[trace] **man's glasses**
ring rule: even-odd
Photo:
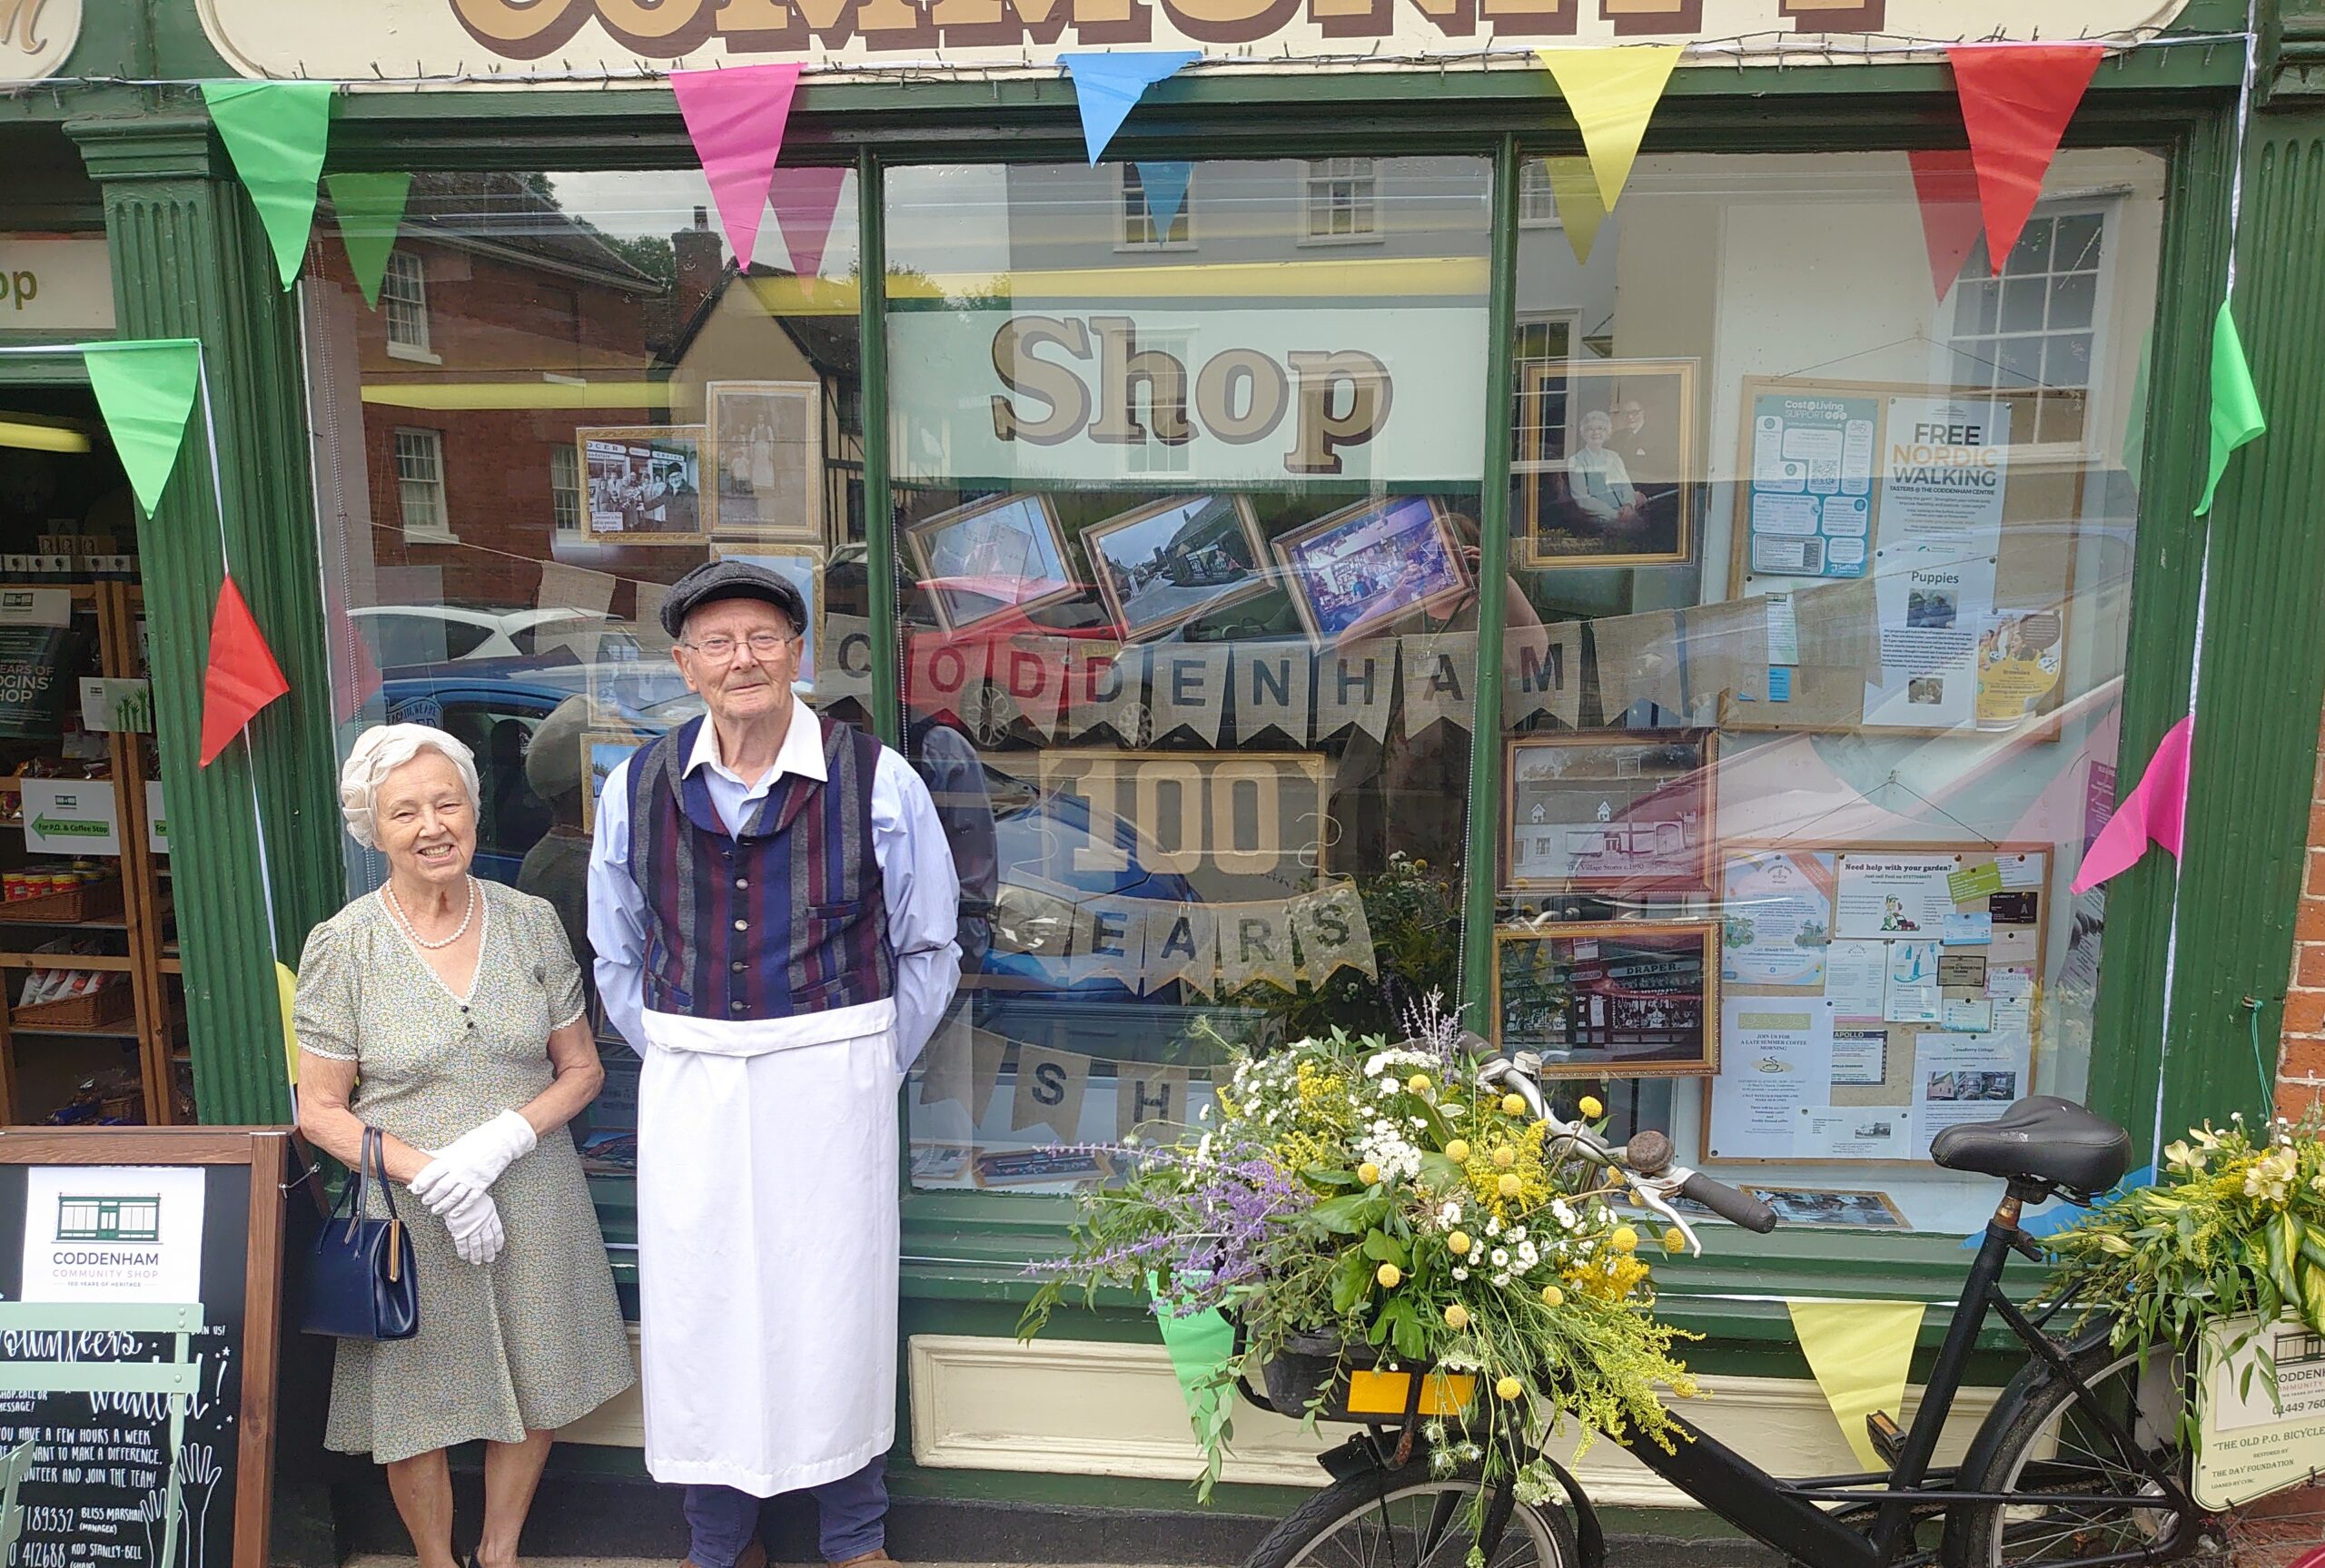
[[[717,663],[729,662],[746,643],[756,656],[761,659],[770,658],[797,636],[760,630],[741,640],[724,635],[714,635],[681,645],[708,661]]]

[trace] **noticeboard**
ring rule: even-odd
[[[282,1324],[281,1273],[293,1138],[287,1129],[110,1128],[0,1132],[0,1453],[34,1445],[18,1497],[17,1568],[265,1568],[273,1473],[274,1403]]]

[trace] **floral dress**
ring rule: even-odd
[[[490,1189],[509,1239],[496,1261],[480,1267],[460,1260],[444,1224],[405,1190],[394,1196],[413,1243],[419,1304],[419,1332],[403,1341],[340,1340],[325,1445],[386,1463],[478,1438],[509,1443],[573,1422],[634,1382],[634,1365],[593,1205],[572,1138],[560,1129],[510,1166]],[[551,904],[499,883],[479,880],[483,928],[471,993],[457,997],[427,964],[376,893],[361,896],[311,934],[301,963],[292,1021],[302,1050],[360,1064],[360,1081],[349,1102],[359,1119],[424,1150],[436,1149],[504,1110],[521,1108],[552,1083],[547,1037],[583,1013],[580,971]]]

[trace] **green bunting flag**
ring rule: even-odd
[[[394,244],[413,176],[405,173],[334,173],[324,179],[351,267],[369,307],[376,311],[389,256]]]
[[[287,290],[295,280],[311,230],[336,89],[331,84],[302,81],[205,82],[200,87],[212,120],[255,205],[273,251],[283,287]]]
[[[81,345],[91,383],[113,442],[138,498],[148,517],[154,512],[174,465],[199,382],[201,345],[196,339],[179,339],[137,341],[94,342]]]
[[[2207,515],[2231,453],[2265,432],[2266,424],[2229,301],[2223,301],[2215,320],[2211,366],[2210,451],[2207,478],[2195,516]]]
[[[1234,1329],[1224,1315],[1213,1307],[1183,1317],[1175,1315],[1176,1303],[1160,1294],[1156,1277],[1150,1273],[1148,1282],[1158,1321],[1193,1428],[1200,1435],[1212,1425],[1220,1395],[1219,1388],[1204,1386],[1233,1355]]]

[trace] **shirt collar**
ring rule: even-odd
[[[828,770],[823,749],[821,727],[816,716],[794,693],[791,720],[771,771],[753,787],[755,791],[767,789],[786,774],[803,775],[818,783],[828,782]],[[688,776],[707,764],[727,778],[738,778],[724,763],[715,723],[705,714],[682,774]]]

